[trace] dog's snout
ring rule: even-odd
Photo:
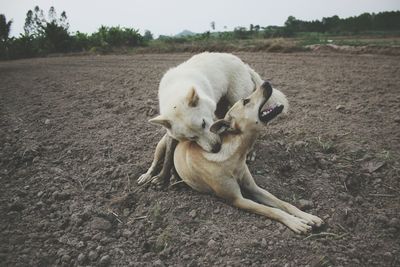
[[[263,90],[264,97],[267,99],[269,99],[271,97],[273,89],[271,85],[268,81],[265,81],[261,86]]]
[[[213,152],[211,153],[218,153],[220,151],[221,147],[221,143],[216,143],[218,144],[214,144],[211,151]]]

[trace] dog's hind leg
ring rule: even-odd
[[[235,207],[246,210],[250,212],[256,213],[275,220],[280,222],[284,224],[292,230],[297,233],[304,233],[308,232],[311,228],[304,219],[298,218],[287,213],[282,210],[275,208],[269,207],[243,197],[239,185],[235,179],[224,179],[220,180],[215,178],[211,186],[215,193],[220,197],[227,200],[232,203]]]
[[[253,201],[242,197],[239,197],[233,201],[233,205],[239,208],[247,210],[254,213],[260,214],[262,215],[280,222],[284,224],[292,230],[297,233],[306,233],[311,230],[311,225],[310,227],[304,219],[298,218],[287,213],[279,209],[266,206]]]
[[[151,178],[152,182],[152,183],[159,184],[164,184],[162,185],[168,184],[171,176],[171,172],[174,166],[173,159],[175,149],[178,143],[179,142],[166,134],[163,138],[165,138],[165,149],[163,165],[161,170],[160,173],[155,176]]]
[[[281,200],[276,197],[267,191],[268,190],[263,189],[256,184],[247,166],[246,167],[245,173],[242,180],[242,185],[244,189],[248,192],[258,201],[263,204],[278,208],[286,212],[304,220],[310,225],[321,226],[323,222],[319,217],[309,214],[300,210],[291,204]]]
[[[168,137],[166,133],[162,138],[157,145],[154,155],[153,161],[150,167],[147,172],[141,175],[138,179],[138,184],[143,184],[150,181],[159,172],[164,161],[165,156],[167,147],[167,141]]]

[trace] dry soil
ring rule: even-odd
[[[276,120],[268,126],[256,144],[257,160],[249,166],[257,183],[279,197],[323,218],[327,225],[308,236],[296,235],[279,223],[234,208],[216,197],[197,193],[181,183],[168,188],[138,187],[135,180],[149,167],[156,144],[165,131],[146,122],[158,112],[157,87],[164,71],[189,58],[191,54],[163,54],[86,56],[28,59],[0,63],[0,266],[93,265],[222,266],[400,266],[400,93],[400,56],[319,52],[285,54],[275,53],[237,53],[241,58],[287,95],[291,105],[290,116]]]

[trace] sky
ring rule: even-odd
[[[335,15],[346,17],[358,15],[364,12],[378,12],[400,10],[400,0],[289,0],[148,0],[114,0],[110,1],[96,0],[0,0],[0,14],[4,14],[8,20],[13,19],[11,35],[16,36],[23,32],[23,27],[27,11],[37,5],[47,13],[49,7],[54,6],[58,14],[66,10],[71,33],[78,31],[86,33],[94,33],[101,25],[110,26],[118,26],[139,29],[142,34],[148,29],[156,36],[161,35],[174,35],[186,29],[195,32],[203,32],[211,30],[210,23],[214,20],[217,31],[232,30],[237,26],[243,26],[247,27],[251,24],[263,26],[274,25],[283,25],[289,15],[302,20],[313,20]]]

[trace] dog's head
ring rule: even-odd
[[[210,131],[210,127],[214,121],[214,112],[216,108],[215,103],[207,98],[199,96],[194,87],[192,87],[189,91],[186,96],[180,98],[176,97],[174,102],[170,106],[164,113],[148,121],[164,126],[170,136],[180,141],[191,140],[189,141],[194,141],[206,151],[215,153],[219,151],[221,147],[221,140],[219,135]]]
[[[269,82],[265,82],[247,98],[236,102],[227,113],[224,119],[216,121],[210,128],[211,131],[220,135],[229,134],[252,133],[258,132],[261,128],[261,126],[266,124],[277,116],[283,111],[285,106],[287,103],[286,97],[279,91],[272,88]],[[278,93],[273,96],[273,95],[276,91]],[[282,103],[278,102],[280,99]],[[273,101],[270,100],[274,97]]]

